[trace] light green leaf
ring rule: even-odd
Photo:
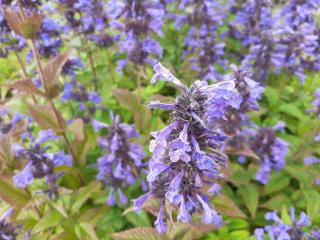
[[[255,219],[256,212],[258,205],[259,198],[259,194],[256,186],[252,184],[246,184],[248,185],[241,186],[238,191],[245,203],[245,204],[249,211],[253,219],[254,217]]]
[[[99,191],[100,187],[100,183],[98,182],[93,182],[89,185],[81,188],[76,192],[74,199],[75,199],[74,202],[71,207],[71,214],[74,214],[78,212],[79,210],[87,200],[91,197],[93,193]]]

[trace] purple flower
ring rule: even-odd
[[[250,111],[255,111],[259,110],[259,105],[258,101],[262,96],[264,89],[259,82],[254,81],[251,77],[249,72],[242,69],[238,69],[235,65],[231,65],[233,73],[225,76],[225,80],[230,80],[234,81],[236,88],[240,95],[242,100],[240,106],[233,107],[231,106],[227,107],[224,115],[219,118],[219,122],[223,131],[229,136],[234,136],[239,133],[244,125],[248,125],[250,121],[247,115]]]
[[[92,124],[97,131],[103,128],[107,129],[108,133],[107,135],[99,138],[98,143],[102,148],[106,149],[107,153],[98,159],[98,172],[97,179],[102,181],[107,187],[110,187],[108,202],[109,205],[115,205],[114,190],[118,191],[119,201],[121,204],[125,204],[129,201],[122,191],[129,185],[134,185],[138,179],[139,181],[139,174],[145,170],[142,161],[145,157],[145,153],[142,147],[138,144],[130,141],[131,139],[139,137],[139,135],[133,125],[121,123],[118,115],[113,120],[112,125],[104,124],[98,121],[93,121]],[[139,206],[141,201],[138,201]]]
[[[252,37],[259,36],[263,31],[270,30],[275,20],[272,16],[270,6],[270,0],[249,0],[244,3],[237,12],[235,18],[233,22],[231,22],[231,26],[236,30],[236,37],[242,41],[243,45],[247,46],[251,42]]]
[[[143,65],[146,63],[152,63],[154,60],[148,55],[154,55],[161,58],[162,56],[162,48],[158,42],[151,38],[151,33],[155,33],[161,37],[162,33],[161,29],[164,15],[165,14],[164,7],[158,0],[149,2],[133,0],[132,1],[126,0],[119,1],[109,1],[109,15],[112,19],[111,26],[115,29],[121,31],[121,39],[119,46],[120,52],[123,52],[127,54],[127,58],[119,60],[117,70],[121,71],[130,61],[134,66]]]
[[[310,218],[302,211],[298,219],[296,219],[293,207],[292,209],[291,207],[290,212],[291,223],[288,225],[283,222],[279,217],[276,212],[270,212],[265,214],[265,219],[269,221],[273,221],[275,223],[272,225],[268,225],[263,228],[259,228],[255,230],[255,235],[258,240],[270,239],[268,238],[264,238],[265,233],[272,239],[284,239],[282,240],[289,239],[287,240],[296,239],[305,239],[303,238],[309,239],[311,236],[305,232],[304,227],[311,226]]]
[[[208,110],[215,101],[220,104],[216,109],[220,108],[223,101],[223,106],[231,105],[235,107],[239,106],[241,99],[236,91],[234,83],[224,82],[214,85],[208,85],[204,82],[196,81],[189,88],[183,84],[167,69],[159,63],[154,66],[155,74],[150,82],[154,83],[161,78],[178,86],[182,94],[176,98],[175,104],[163,104],[159,102],[153,102],[148,105],[153,108],[161,108],[170,111],[173,117],[173,122],[162,130],[152,133],[153,139],[150,144],[149,148],[152,153],[152,158],[149,163],[150,170],[147,177],[150,188],[150,192],[135,201],[135,209],[140,210],[143,204],[151,195],[160,201],[162,206],[155,224],[157,230],[162,233],[168,228],[165,222],[166,217],[164,203],[168,202],[177,207],[178,211],[176,218],[184,223],[190,222],[192,214],[196,212],[203,214],[202,221],[207,224],[214,224],[220,227],[223,223],[222,219],[212,207],[209,201],[208,195],[213,193],[217,194],[219,190],[215,187],[207,192],[203,190],[204,185],[210,187],[215,186],[215,179],[221,177],[220,169],[223,167],[227,158],[221,150],[222,141],[218,131],[213,131],[208,127],[209,117]]]
[[[284,167],[285,163],[285,158],[288,152],[288,145],[285,141],[280,138],[276,137],[274,129],[270,128],[261,128],[257,130],[252,129],[245,132],[245,134],[247,137],[247,142],[251,150],[259,157],[260,161],[259,171],[256,176],[256,179],[263,184],[267,184],[269,180],[270,173],[272,169],[278,171]]]
[[[190,60],[193,70],[197,72],[199,78],[205,81],[220,79],[220,75],[216,69],[215,65],[219,65],[223,67],[226,67],[227,62],[224,51],[225,44],[219,38],[218,31],[217,33],[218,26],[223,24],[223,20],[227,17],[227,10],[219,3],[215,1],[201,0],[189,0],[180,2],[180,9],[188,9],[187,15],[176,16],[176,24],[179,29],[184,22],[191,26],[186,38],[185,41],[187,48],[183,53],[183,57],[191,55]]]
[[[78,114],[74,117],[77,117],[82,118],[85,123],[89,123],[92,119],[95,113],[98,109],[103,108],[102,103],[101,105],[102,100],[101,96],[96,92],[88,91],[86,87],[77,81],[76,80],[72,80],[69,82],[65,83],[63,90],[63,92],[61,98],[63,102],[66,101],[73,101],[78,104],[79,108]]]
[[[30,145],[26,148],[22,146],[18,145],[13,146],[13,149],[17,157],[28,161],[24,169],[13,177],[16,186],[23,188],[26,187],[32,183],[34,179],[40,179],[45,178],[48,185],[49,189],[41,191],[47,193],[50,197],[55,198],[58,194],[57,192],[56,179],[61,176],[61,173],[56,173],[54,169],[55,166],[68,165],[72,165],[72,159],[70,155],[67,155],[62,151],[55,153],[47,153],[48,148],[42,146],[48,141],[51,140],[55,141],[59,139],[51,130],[44,130],[39,132],[37,139],[33,139],[33,136],[30,136]]]
[[[18,226],[14,226],[13,224],[8,221],[8,219],[13,213],[13,209],[11,208],[5,212],[1,217],[0,215],[0,235],[1,239],[16,239],[18,234],[17,232]]]

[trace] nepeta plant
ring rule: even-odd
[[[164,109],[171,112],[173,119],[172,123],[160,131],[152,133],[153,139],[150,144],[149,148],[152,153],[152,158],[150,161],[150,169],[147,178],[150,187],[150,191],[134,201],[134,209],[138,210],[142,208],[144,202],[151,196],[159,200],[161,205],[160,210],[155,225],[158,232],[163,233],[167,231],[167,225],[165,220],[169,213],[169,219],[173,219],[168,210],[169,204],[178,209],[177,220],[186,223],[190,222],[193,215],[202,214],[202,222],[206,224],[214,224],[220,227],[223,223],[222,217],[214,210],[209,201],[209,195],[216,193],[216,180],[222,176],[221,171],[228,157],[222,152],[221,147],[224,138],[220,134],[218,128],[213,130],[208,127],[209,115],[214,113],[208,111],[209,108],[214,109],[214,112],[221,112],[223,108],[229,105],[236,107],[240,105],[241,101],[240,95],[236,92],[235,87],[233,82],[224,82],[214,85],[209,85],[204,82],[196,81],[189,87],[184,85],[165,68],[159,63],[154,66],[155,74],[150,83],[154,83],[161,79],[174,84],[179,88],[181,95],[177,97],[174,104],[165,104],[158,102],[151,102],[148,107]],[[204,190],[204,186],[207,186],[207,190]]]
[[[16,226],[12,223],[9,222],[8,219],[13,213],[13,209],[11,208],[5,212],[1,217],[0,215],[0,239],[3,240],[16,240],[18,236],[18,229],[22,227],[18,226]],[[30,239],[30,237],[29,232],[25,235],[24,240],[26,240]]]
[[[310,235],[305,232],[304,227],[311,226],[310,217],[303,212],[302,211],[298,219],[296,219],[294,209],[291,207],[290,212],[291,223],[284,223],[277,214],[277,212],[270,212],[265,215],[265,219],[275,223],[272,225],[268,225],[263,228],[259,228],[255,230],[255,234],[257,239],[258,240],[270,239],[265,237],[265,232],[271,239],[284,240],[309,239],[318,239],[316,230]]]
[[[119,51],[127,54],[126,58],[119,60],[117,70],[121,71],[128,63],[132,63],[133,66],[137,68],[145,65],[147,63],[152,64],[156,61],[150,56],[154,54],[158,58],[162,58],[162,49],[159,43],[152,38],[152,33],[162,37],[162,26],[164,14],[165,14],[164,7],[158,0],[145,1],[133,0],[123,0],[119,1],[109,1],[108,12],[111,19],[111,26],[123,33],[122,39],[119,44]]]
[[[58,137],[50,130],[44,130],[39,132],[38,136],[35,140],[32,135],[29,141],[29,146],[26,147],[16,144],[13,149],[16,156],[22,160],[28,161],[23,170],[13,177],[15,183],[17,187],[23,188],[31,184],[34,179],[40,179],[45,178],[49,189],[44,190],[43,192],[47,193],[50,198],[55,199],[58,195],[56,182],[57,178],[61,176],[62,173],[56,173],[54,169],[56,166],[67,165],[72,166],[72,157],[69,155],[67,155],[62,151],[54,153],[49,153],[47,148],[42,145],[49,140],[58,140]]]
[[[272,129],[273,128],[261,128],[256,130],[252,129],[244,129],[243,134],[247,140],[247,143],[252,151],[258,156],[259,160],[259,169],[256,175],[256,179],[263,184],[267,184],[269,180],[271,169],[278,171],[284,167],[285,163],[285,158],[288,152],[288,143],[276,136],[275,131],[283,128],[281,123]],[[241,161],[245,161],[245,157],[241,157]]]
[[[189,0],[187,1],[181,1],[179,5],[180,10],[188,8],[188,11],[186,15],[177,16],[177,20],[176,20],[178,28],[183,24],[187,24],[193,27],[191,27],[185,40],[188,49],[184,51],[182,58],[191,55],[190,61],[192,65],[192,69],[198,73],[198,77],[206,81],[220,79],[221,77],[217,70],[215,65],[217,64],[225,68],[227,63],[224,51],[225,44],[221,40],[219,36],[219,27],[222,26],[226,17],[224,6],[218,2],[203,0],[197,1]]]
[[[92,123],[96,131],[104,128],[108,131],[107,135],[99,138],[98,141],[100,147],[106,150],[107,153],[98,159],[98,171],[97,179],[103,182],[109,189],[109,196],[107,202],[110,205],[115,205],[116,201],[114,195],[116,191],[118,194],[120,203],[125,204],[129,201],[122,191],[126,189],[130,185],[137,183],[141,184],[143,190],[146,190],[146,183],[141,179],[141,175],[145,170],[145,164],[142,162],[146,155],[141,145],[135,142],[131,142],[131,139],[138,138],[139,134],[133,125],[124,124],[120,122],[120,116],[116,116],[111,120],[113,121],[111,125],[105,124],[94,120]]]
[[[234,136],[240,133],[243,126],[251,124],[249,118],[247,114],[251,111],[259,111],[259,105],[258,101],[262,96],[264,89],[260,84],[252,79],[249,72],[240,68],[239,70],[235,65],[231,66],[233,73],[224,78],[234,81],[236,90],[238,91],[242,98],[242,101],[238,109],[231,106],[227,108],[224,115],[218,121],[222,129],[226,134],[230,136]]]

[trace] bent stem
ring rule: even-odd
[[[40,59],[39,53],[37,47],[36,49],[35,41],[33,40],[31,40],[31,44],[33,53],[36,63],[38,70],[39,70],[41,82],[42,82],[45,90],[45,93],[48,93],[48,89],[49,91],[47,84],[45,80],[45,76],[44,72]],[[50,105],[54,113],[60,129],[63,129],[63,123],[62,123],[57,110],[52,99],[48,99]],[[77,159],[72,147],[65,133],[63,131],[62,136],[65,142],[67,148],[70,153],[75,161]]]

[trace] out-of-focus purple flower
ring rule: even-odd
[[[301,239],[310,239],[312,235],[307,234],[303,228],[311,226],[310,218],[302,211],[298,219],[296,219],[293,207],[290,210],[290,215],[291,221],[290,225],[285,224],[280,218],[277,214],[277,212],[270,212],[265,214],[265,219],[269,221],[273,221],[275,223],[272,225],[268,225],[263,228],[259,228],[255,230],[255,235],[258,240],[263,240],[271,238],[272,239],[286,240]],[[265,239],[265,235],[270,237]],[[312,237],[316,237],[316,233],[315,235]],[[315,231],[312,232],[315,233]]]
[[[231,65],[233,73],[225,76],[225,80],[232,80],[235,84],[235,86],[240,95],[242,100],[240,106],[235,108],[231,106],[227,107],[225,113],[219,120],[222,129],[227,135],[232,136],[236,135],[241,129],[242,125],[248,125],[249,121],[247,113],[251,111],[255,111],[259,110],[259,105],[258,101],[262,96],[264,89],[259,82],[254,81],[251,77],[249,72],[242,69],[238,69],[235,65]]]
[[[91,122],[90,121],[97,110],[103,107],[99,104],[102,102],[102,97],[96,92],[88,91],[86,87],[77,81],[76,80],[72,80],[69,82],[65,83],[63,90],[62,98],[61,96],[62,101],[75,101],[78,105],[79,103],[78,108],[79,110],[77,115],[75,116],[82,118],[85,123]],[[83,112],[85,112],[85,115],[83,115]]]
[[[262,31],[263,32],[271,29],[273,24],[275,20],[272,15],[270,7],[271,1],[269,0],[247,0],[236,13],[236,16],[231,25],[234,29],[237,37],[242,41],[243,45],[248,46],[252,42],[252,38],[260,36]]]
[[[314,16],[315,12],[320,6],[320,1],[318,0],[306,0],[302,1],[298,0],[290,0],[284,7],[281,12],[281,16],[285,19],[285,23],[289,26],[295,30],[301,25],[306,24],[304,23],[310,24],[314,24],[315,22]]]
[[[81,60],[77,58],[73,58],[68,60],[67,61],[64,65],[62,69],[62,73],[65,74],[69,75],[72,80],[75,80],[75,76],[76,70],[81,69],[83,66],[83,64]]]
[[[154,83],[160,79],[173,83],[178,86],[181,93],[176,99],[175,104],[165,104],[158,102],[151,102],[148,107],[155,108],[160,108],[170,111],[173,117],[173,122],[163,129],[158,132],[151,133],[154,139],[151,142],[149,148],[152,153],[152,158],[149,165],[150,169],[147,178],[151,189],[149,193],[134,201],[134,208],[137,210],[141,209],[143,202],[147,200],[150,195],[161,201],[161,206],[155,226],[158,231],[162,233],[166,231],[167,227],[165,219],[167,219],[164,206],[165,202],[169,202],[178,209],[177,219],[185,223],[191,221],[192,214],[197,213],[202,214],[202,221],[206,224],[215,224],[217,227],[222,225],[222,219],[212,207],[208,197],[209,194],[217,194],[218,190],[215,182],[216,178],[222,177],[220,171],[226,161],[227,157],[220,148],[223,141],[218,131],[211,130],[208,126],[209,119],[208,110],[212,105],[215,100],[220,103],[215,106],[218,111],[220,108],[228,105],[239,106],[241,101],[238,96],[233,82],[222,82],[215,85],[209,85],[205,82],[197,81],[192,84],[189,88],[183,84],[167,69],[159,63],[154,66],[155,74],[150,82]],[[204,185],[209,187],[209,193],[203,190]],[[223,106],[220,104],[224,102]]]
[[[41,146],[49,140],[58,140],[57,136],[50,130],[44,130],[39,132],[37,139],[30,139],[30,146],[26,148],[22,146],[18,145],[14,145],[13,148],[16,156],[24,160],[28,161],[24,169],[13,177],[16,186],[23,188],[31,184],[34,179],[41,179],[45,177],[49,188],[48,190],[44,190],[50,197],[55,198],[57,195],[57,187],[55,183],[56,179],[62,174],[54,171],[54,166],[67,165],[72,165],[72,160],[71,156],[67,155],[63,152],[53,153],[47,153],[48,148]]]
[[[104,1],[88,0],[71,1],[65,0],[58,0],[56,1],[66,8],[64,12],[65,18],[67,23],[65,27],[65,32],[69,32],[71,29],[77,33],[86,35],[89,41],[92,41],[101,47],[109,47],[117,40],[117,36],[111,36],[107,30],[109,26],[108,21],[107,11],[106,9],[107,5]]]
[[[112,20],[110,24],[113,28],[118,30],[125,34],[121,36],[122,40],[119,45],[120,52],[127,53],[127,58],[118,61],[118,66],[117,70],[120,71],[130,62],[134,65],[143,65],[146,63],[152,64],[155,60],[150,57],[151,54],[161,58],[162,56],[162,49],[159,43],[155,40],[151,38],[151,34],[155,33],[160,36],[163,34],[161,28],[165,12],[164,7],[158,0],[150,1],[126,0],[122,0],[120,1],[109,1],[109,15]]]
[[[120,122],[120,117],[116,115],[111,126],[94,120],[92,123],[96,131],[103,128],[107,129],[107,135],[99,138],[98,143],[102,148],[107,150],[107,153],[98,159],[98,171],[97,179],[102,181],[106,186],[110,188],[108,200],[108,205],[114,205],[115,203],[114,193],[117,192],[119,197],[119,202],[122,204],[126,204],[128,200],[122,191],[124,189],[129,185],[133,185],[138,181],[140,181],[140,175],[144,170],[144,165],[142,161],[146,156],[142,147],[137,143],[129,141],[132,139],[139,137],[139,135],[134,126],[126,124]]]
[[[42,20],[42,24],[41,28],[39,32],[38,41],[38,45],[39,51],[41,55],[47,58],[50,58],[58,55],[59,53],[59,49],[62,45],[62,40],[60,36],[62,30],[62,26],[56,21],[52,19],[47,17]]]
[[[205,81],[220,79],[220,75],[216,69],[215,65],[218,64],[223,67],[226,67],[227,61],[225,57],[224,50],[225,44],[220,39],[217,31],[219,26],[223,24],[223,20],[227,17],[225,6],[216,1],[200,0],[189,0],[187,1],[181,1],[180,5],[180,9],[188,9],[187,14],[176,17],[177,27],[179,27],[184,23],[185,23],[193,27],[191,27],[185,40],[187,46],[187,50],[183,52],[183,57],[191,55],[190,61],[192,65],[192,69],[197,72],[199,78]]]
[[[266,31],[261,31],[259,35],[251,37],[248,41],[250,45],[249,53],[245,55],[243,60],[242,65],[248,68],[251,68],[253,73],[253,78],[257,81],[261,81],[265,80],[270,73],[278,73],[285,65],[287,47],[285,44],[281,44],[279,37],[280,33],[276,31],[272,30],[264,30]]]
[[[248,145],[251,150],[259,157],[260,163],[259,169],[256,175],[256,179],[263,184],[267,184],[269,180],[271,169],[278,171],[284,167],[285,163],[285,158],[288,152],[288,145],[285,141],[280,138],[276,137],[274,129],[270,128],[261,128],[257,130],[253,129],[247,129],[244,133]]]
[[[12,224],[13,223],[8,222],[8,218],[13,214],[13,209],[10,209],[1,216],[0,217],[0,237],[3,239],[16,239],[18,234],[17,233],[17,227]]]

